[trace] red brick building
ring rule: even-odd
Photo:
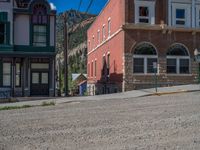
[[[156,70],[159,86],[178,85],[198,82],[199,72],[199,64],[194,59],[194,49],[200,49],[200,0],[109,0],[108,2],[88,31],[88,91],[90,95],[101,94],[125,91],[142,88],[153,87],[154,83],[154,73],[153,64],[157,64],[158,69]]]

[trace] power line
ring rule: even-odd
[[[85,13],[89,13],[88,12],[94,1],[95,0],[90,0],[90,2],[87,8]]]
[[[79,5],[77,11],[79,12],[82,2],[82,0],[80,0]]]

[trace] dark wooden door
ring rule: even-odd
[[[31,95],[34,96],[45,96],[49,95],[49,73],[44,71],[32,71],[31,76]]]

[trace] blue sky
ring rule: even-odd
[[[55,7],[56,6],[58,14],[60,12],[62,12],[66,10],[73,9],[77,10],[80,2],[80,0],[48,0],[53,3],[54,3]],[[89,10],[89,13],[94,14],[98,14],[104,6],[108,0],[94,0],[94,1],[92,5]],[[90,2],[90,0],[82,0],[82,4],[80,8],[80,11],[85,12]]]

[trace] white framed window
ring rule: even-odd
[[[191,4],[184,4],[176,3],[172,3],[172,25],[178,27],[191,27]]]
[[[33,45],[36,46],[41,46],[43,47],[47,45],[47,29],[46,25],[34,25],[33,28]]]
[[[105,23],[102,28],[102,41],[105,41],[106,37],[105,32]]]
[[[133,57],[133,73],[139,74],[143,74],[154,73],[153,64],[158,62],[158,58],[156,50],[151,44],[147,43],[142,43],[138,45],[135,49]]]
[[[97,35],[98,40],[98,44],[100,44],[100,30],[98,30]]]
[[[110,37],[111,33],[111,19],[109,17],[108,22],[108,37]]]
[[[167,54],[167,73],[170,74],[189,74],[190,72],[190,58],[189,54],[187,50],[183,45],[176,44],[172,46],[171,46],[168,51]]]
[[[140,23],[155,24],[155,1],[150,1],[146,0],[142,1],[138,0],[135,0],[135,23]]]
[[[11,86],[11,63],[3,63],[3,86],[7,87],[10,86]]]
[[[92,44],[93,48],[94,50],[95,48],[95,39],[93,34],[93,46]]]

